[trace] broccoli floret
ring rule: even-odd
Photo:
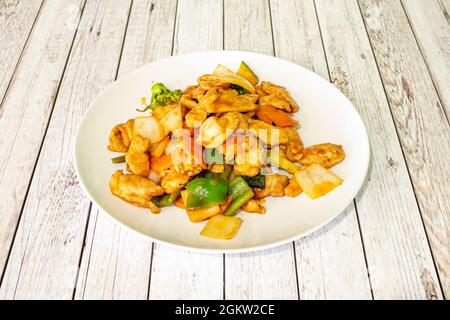
[[[167,88],[163,83],[157,83],[152,86],[152,92],[151,103],[142,110],[137,111],[144,112],[150,109],[154,110],[158,107],[178,102],[180,100],[183,93],[182,91],[177,89],[172,91]]]

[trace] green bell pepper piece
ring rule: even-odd
[[[188,210],[196,209],[216,205],[220,205],[225,204],[228,190],[228,183],[223,179],[219,177],[212,177],[210,178],[197,178],[193,180],[187,184],[186,189],[188,192],[186,207],[187,211]]]
[[[253,190],[249,186],[245,180],[240,176],[239,176],[229,183],[229,189],[228,194],[232,196],[233,200],[224,213],[225,216],[232,216],[236,215],[239,209],[246,203],[255,196]]]
[[[154,203],[159,207],[167,207],[174,203],[176,199],[180,196],[181,191],[179,190],[169,194],[165,194],[165,195],[153,198],[152,201]]]

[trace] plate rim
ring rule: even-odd
[[[336,219],[345,211],[354,200],[362,188],[367,178],[369,168],[371,160],[371,148],[370,141],[365,124],[356,108],[348,97],[332,83],[315,72],[299,64],[278,57],[255,52],[236,50],[203,50],[170,56],[147,63],[129,72],[125,73],[101,90],[91,102],[83,114],[77,128],[73,148],[73,155],[76,173],[83,191],[88,196],[89,200],[93,203],[100,209],[101,213],[118,225],[145,239],[157,244],[185,251],[214,254],[228,254],[254,252],[268,249],[278,247],[305,237],[317,231]],[[356,190],[349,201],[338,209],[335,209],[337,213],[316,226],[293,236],[265,244],[256,245],[239,248],[205,248],[176,243],[156,238],[141,231],[134,229],[109,213],[105,208],[96,201],[85,185],[86,181],[80,173],[78,155],[77,151],[80,138],[80,132],[83,125],[87,118],[88,113],[92,110],[92,106],[99,100],[112,88],[116,85],[119,80],[131,77],[150,65],[175,58],[202,55],[227,54],[227,53],[235,55],[257,56],[263,58],[268,58],[292,65],[294,67],[299,68],[320,78],[333,88],[343,98],[348,101],[357,117],[356,118],[364,130],[364,136],[362,137],[367,147],[365,158],[364,172],[357,184]]]

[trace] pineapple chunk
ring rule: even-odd
[[[157,143],[164,139],[167,134],[164,129],[160,124],[158,120],[153,117],[137,117],[134,121],[134,134],[138,134],[144,138],[148,139],[153,144]]]
[[[234,238],[238,231],[241,225],[242,219],[237,217],[226,216],[218,214],[210,218],[209,220],[201,232],[200,235],[211,238],[218,239],[224,239],[228,240]]]
[[[207,219],[219,213],[220,213],[220,206],[218,205],[214,205],[214,206],[202,208],[200,209],[191,210],[187,210],[187,215],[188,213],[189,219],[193,222],[199,222]]]
[[[170,106],[165,106],[164,108],[168,109],[168,111],[159,121],[161,125],[166,131],[167,132],[174,132],[178,129],[182,128],[183,121],[181,105],[177,104],[176,105]]]
[[[295,173],[295,176],[301,188],[309,198],[315,199],[320,197],[326,194],[334,189],[341,184],[342,184],[343,180],[339,177],[329,170],[317,164],[312,164]]]
[[[218,117],[212,116],[207,119],[207,120],[203,122],[202,126],[200,128],[200,133],[198,137],[196,142],[202,145],[207,148],[213,148],[217,147],[222,144],[226,139],[226,131],[224,127],[222,127],[218,120]]]

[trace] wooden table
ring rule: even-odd
[[[0,299],[54,298],[59,299],[155,299],[178,298],[205,299],[443,299],[450,297],[449,249],[450,181],[450,134],[448,118],[450,111],[450,0],[303,0],[152,0],[1,0],[0,7],[0,261],[1,278]],[[368,181],[354,201],[338,219],[310,236],[274,249],[245,254],[207,255],[171,249],[138,237],[112,222],[91,203],[81,189],[73,165],[73,144],[78,123],[94,97],[116,78],[148,62],[175,54],[212,49],[239,49],[274,55],[301,64],[330,80],[351,99],[363,118],[371,140],[372,156]]]

